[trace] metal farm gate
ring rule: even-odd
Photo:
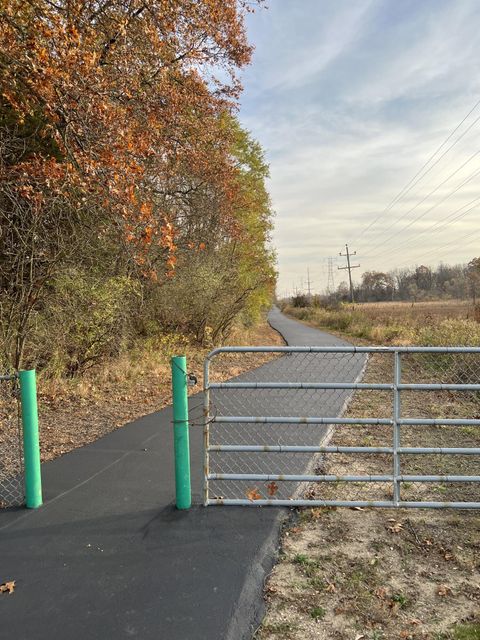
[[[386,507],[480,508],[480,348],[460,347],[341,347],[226,347],[213,350],[205,361],[204,379],[205,401],[205,472],[204,505],[242,505]],[[227,367],[230,372],[236,366],[241,370],[256,367],[228,382],[220,381]]]

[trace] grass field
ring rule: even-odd
[[[452,299],[448,300],[440,300],[413,302],[380,302],[358,303],[353,306],[370,317],[381,317],[385,319],[393,317],[408,320],[418,318],[425,318],[429,320],[435,319],[440,320],[456,318],[467,319],[474,319],[474,306],[470,300],[461,300]]]
[[[342,304],[337,307],[305,308],[286,307],[285,312],[295,318],[310,323],[315,326],[365,340],[371,343],[379,344],[472,345],[480,345],[480,310],[474,308],[471,302],[463,300],[442,300],[415,303],[405,302],[393,302],[352,304]]]

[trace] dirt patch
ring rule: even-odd
[[[478,517],[471,513],[446,513],[339,509],[307,509],[300,514],[299,521],[285,533],[280,563],[275,567],[266,587],[268,613],[256,637],[263,640],[278,638],[307,639],[361,640],[420,639],[442,640],[462,638],[478,639],[480,630],[480,581],[478,573]]]

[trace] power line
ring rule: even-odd
[[[423,253],[416,259],[421,259],[423,260],[426,256],[437,253],[444,250],[445,248],[454,245],[458,245],[459,241],[468,240],[462,244],[463,246],[468,245],[480,239],[480,233],[472,237],[470,232],[459,238],[449,242],[441,246],[429,251]],[[410,265],[412,260],[415,262],[416,258],[412,258],[408,263],[403,263],[403,265]]]
[[[475,177],[480,174],[480,169],[475,169],[466,179],[439,201],[428,209],[401,228],[377,244],[364,255],[366,256],[371,255],[377,248],[381,247],[395,237],[401,232],[413,225],[416,222],[424,217],[428,213],[444,202],[458,191]],[[480,154],[480,151],[477,151],[464,163],[455,171],[451,174],[426,196],[413,207],[404,214],[384,231],[387,231],[404,218],[421,204],[442,186],[461,169],[477,155]]]
[[[356,237],[356,242],[386,213],[414,187],[418,184],[443,157],[458,143],[480,118],[480,116],[475,119],[467,128],[455,141],[436,161],[424,174],[420,176],[423,171],[444,146],[480,104],[480,98],[461,121],[452,131],[410,180],[379,215]]]
[[[435,222],[426,229],[417,233],[415,240],[427,233],[435,233],[468,215],[471,211],[475,210],[480,202],[480,197],[477,197],[468,203],[457,209],[441,220]],[[406,245],[410,244],[411,238],[403,241],[395,247],[381,252],[375,256],[377,258],[399,251]],[[461,213],[460,212],[466,207],[471,207]],[[458,213],[460,215],[454,215]]]

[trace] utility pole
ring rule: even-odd
[[[352,305],[354,302],[354,297],[352,280],[351,273],[352,269],[360,267],[360,264],[355,265],[351,265],[350,260],[350,255],[356,255],[356,251],[350,254],[348,244],[345,245],[346,251],[345,255],[340,251],[339,255],[347,258],[347,266],[342,267],[338,267],[339,270],[348,270],[349,280],[350,294],[350,298]]]

